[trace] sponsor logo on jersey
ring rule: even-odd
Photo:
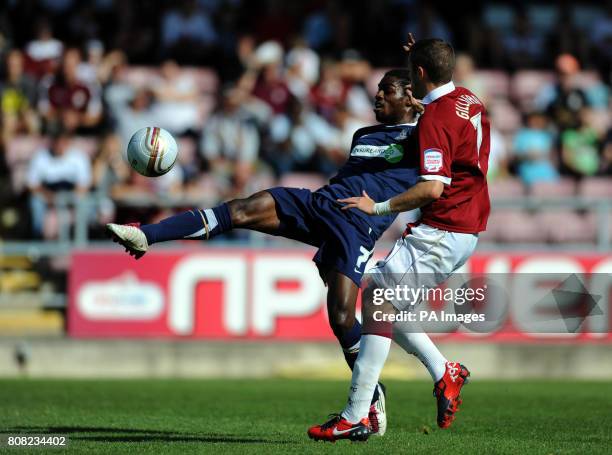
[[[391,164],[398,163],[403,158],[404,152],[403,146],[399,144],[395,144],[380,146],[359,144],[352,148],[351,155],[353,156],[369,158],[383,158]]]
[[[440,149],[431,148],[424,151],[423,158],[423,165],[424,169],[428,172],[437,172],[441,170],[443,166],[443,155]]]

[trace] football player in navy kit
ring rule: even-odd
[[[409,70],[395,69],[386,73],[379,84],[375,98],[374,113],[379,124],[360,129],[354,135],[348,160],[328,184],[313,192],[306,189],[278,187],[262,191],[244,199],[235,199],[210,209],[195,209],[163,220],[159,223],[147,225],[131,224],[126,225],[108,224],[107,231],[136,258],[141,257],[153,243],[179,239],[209,239],[231,229],[248,229],[297,240],[319,248],[313,259],[328,289],[327,304],[330,324],[343,349],[347,363],[352,368],[358,353],[362,327],[355,317],[355,310],[361,278],[376,241],[393,222],[396,215],[369,216],[358,210],[343,210],[338,200],[365,193],[375,200],[386,200],[405,191],[419,180],[419,164],[412,133],[422,106],[411,94]],[[386,416],[384,410],[384,389],[379,385],[372,401],[370,420],[372,433],[384,434],[386,427]]]

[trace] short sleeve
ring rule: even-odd
[[[419,122],[417,129],[418,145],[420,164],[420,180],[437,180],[442,182],[446,185],[451,185],[451,168],[452,158],[450,145],[448,136],[443,127],[438,123],[433,121],[433,118],[429,116],[423,116]]]

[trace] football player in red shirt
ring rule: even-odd
[[[355,208],[373,216],[421,208],[422,217],[418,223],[411,225],[386,258],[370,271],[373,287],[390,289],[399,284],[415,288],[435,288],[466,262],[476,247],[479,232],[485,230],[490,208],[486,178],[490,143],[489,125],[483,104],[475,95],[465,88],[455,87],[452,80],[455,58],[451,45],[439,39],[414,40],[410,34],[408,46],[413,92],[425,104],[425,110],[418,122],[417,134],[421,181],[405,192],[377,204],[364,191],[361,197],[342,199],[346,210]],[[416,302],[392,300],[375,307],[364,298],[363,316],[364,324],[360,352],[353,372],[350,396],[346,408],[323,425],[314,426],[307,431],[311,438],[334,441],[338,439],[365,440],[369,437],[367,417],[370,401],[390,348],[391,336],[406,350],[411,349],[427,367],[434,381],[434,394],[437,399],[437,422],[440,428],[449,427],[461,402],[460,391],[469,376],[469,370],[459,363],[450,362],[443,356],[426,334],[401,323],[392,324],[384,315],[394,315],[405,310]]]

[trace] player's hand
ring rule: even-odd
[[[412,33],[409,33],[408,36],[407,42],[404,46],[403,44],[403,49],[409,54],[416,41]]]
[[[350,209],[355,208],[369,215],[374,215],[374,205],[375,203],[368,195],[364,189],[361,197],[354,197],[343,199],[339,199],[337,201],[345,204],[342,208],[342,210],[346,210]]]

